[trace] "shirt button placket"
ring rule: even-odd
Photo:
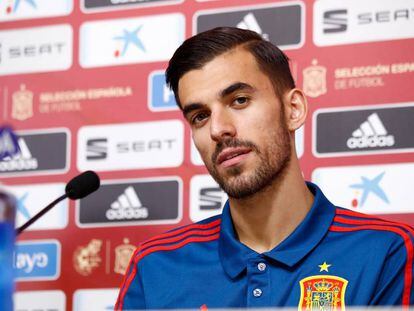
[[[265,262],[265,258],[258,256],[258,257],[250,259],[247,266],[248,287],[247,296],[247,307],[249,308],[266,307],[270,306],[270,300],[271,296],[269,294],[271,290],[270,287],[270,273],[268,265]]]
[[[262,290],[258,288],[257,288],[253,290],[253,293],[254,297],[260,297],[262,294]]]

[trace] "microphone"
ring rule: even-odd
[[[91,171],[86,171],[81,174],[75,177],[69,181],[65,188],[65,193],[70,199],[75,200],[83,198],[95,191],[100,187],[100,181],[99,177],[95,172]]]
[[[65,194],[55,200],[48,205],[40,211],[34,216],[30,219],[24,224],[15,231],[17,236],[33,223],[47,212],[58,203],[66,198],[74,200],[80,199],[85,197],[97,190],[100,186],[100,181],[99,177],[95,172],[91,171],[85,171],[68,182],[65,188]]]

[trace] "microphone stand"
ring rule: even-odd
[[[34,217],[30,219],[24,224],[20,227],[16,229],[16,235],[18,235],[33,223],[47,212],[54,206],[61,201],[68,197],[68,196],[69,195],[65,194],[63,195],[52,202],[47,206],[37,213]]]

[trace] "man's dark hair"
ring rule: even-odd
[[[237,47],[241,47],[250,52],[255,58],[259,67],[268,77],[272,83],[275,93],[279,98],[285,91],[295,87],[295,83],[291,74],[289,66],[289,59],[280,49],[271,43],[265,40],[257,33],[253,31],[230,27],[219,27],[198,34],[186,40],[175,52],[169,63],[166,73],[166,81],[170,88],[173,90],[177,104],[182,108],[178,93],[178,87],[179,81],[183,75],[192,70],[199,69],[214,58],[228,51]]]

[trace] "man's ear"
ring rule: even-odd
[[[284,96],[284,103],[286,122],[287,127],[290,131],[294,131],[302,126],[305,121],[307,115],[308,109],[307,99],[302,90],[298,89],[299,88],[294,88],[287,92]]]

